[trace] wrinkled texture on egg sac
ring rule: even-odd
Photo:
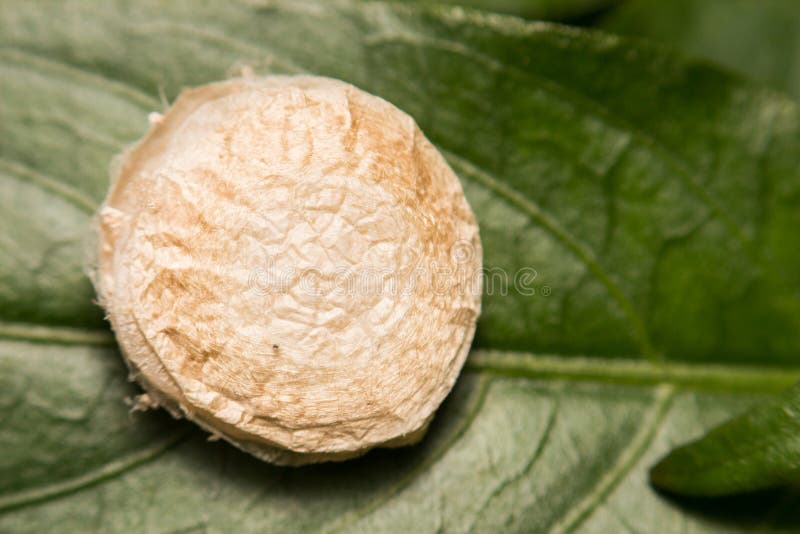
[[[276,463],[297,464],[354,457],[374,447],[406,444],[420,439],[434,412],[455,383],[468,351],[480,309],[481,251],[477,225],[455,174],[409,116],[385,101],[345,83],[325,78],[277,76],[235,79],[185,90],[166,114],[155,121],[143,139],[120,157],[109,194],[97,217],[98,253],[91,275],[132,374],[153,400],[177,416],[184,416],[256,456]]]

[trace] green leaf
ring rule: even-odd
[[[0,531],[332,531],[592,531],[717,530],[724,528],[796,529],[800,523],[800,498],[788,493],[775,503],[752,502],[721,514],[708,506],[690,512],[660,497],[648,487],[647,468],[669,449],[794,383],[800,374],[800,253],[795,232],[800,225],[800,112],[794,102],[658,48],[609,36],[456,9],[424,9],[391,4],[336,2],[49,1],[0,3],[0,408]],[[245,64],[260,72],[310,72],[344,79],[386,98],[413,115],[458,171],[480,223],[489,277],[477,339],[465,373],[420,446],[376,452],[356,461],[297,469],[270,467],[159,413],[128,414],[122,399],[133,392],[80,268],[91,212],[105,194],[110,158],[145,131],[147,112],[161,109],[182,87],[224,78]]]
[[[699,440],[674,450],[651,470],[651,479],[655,485],[668,491],[697,496],[715,496],[759,490],[780,485],[800,482],[800,385],[785,395],[721,425]]]
[[[645,37],[671,44],[699,57],[707,58],[747,74],[795,97],[800,98],[800,5],[796,0],[675,0],[667,2],[655,0],[633,0],[624,4],[604,23],[605,27],[615,32]]]

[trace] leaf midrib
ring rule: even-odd
[[[800,381],[800,366],[759,366],[744,364],[691,363],[671,361],[653,362],[633,357],[606,357],[551,355],[484,349],[473,349],[467,361],[465,369],[472,372],[486,372],[532,379],[567,380],[647,386],[666,384],[694,390],[721,392],[778,393]]]

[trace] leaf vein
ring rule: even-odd
[[[42,190],[59,197],[77,207],[89,215],[93,215],[98,206],[94,200],[77,189],[65,183],[43,174],[19,163],[12,162],[7,159],[0,157],[0,172],[5,171],[9,177],[25,183],[27,182],[21,178],[29,180],[39,186]]]
[[[620,454],[617,462],[600,480],[593,490],[589,493],[560,521],[550,529],[551,533],[571,532],[586,520],[592,513],[610,494],[619,483],[635,466],[637,462],[646,451],[664,422],[671,406],[671,402],[675,395],[675,388],[670,385],[661,385],[656,392],[654,405],[647,415],[647,419],[630,443]]]
[[[367,516],[414,482],[418,474],[422,473],[438,462],[457,441],[462,438],[480,412],[486,400],[491,382],[491,378],[483,376],[477,386],[478,392],[472,405],[464,417],[458,430],[444,443],[429,455],[416,468],[412,469],[395,484],[390,487],[366,505],[350,512],[325,531],[327,532],[342,532],[346,531],[359,520]]]
[[[69,479],[24,490],[0,496],[0,511],[19,508],[38,503],[51,500],[67,494],[72,493],[99,483],[140,465],[144,464],[156,458],[179,442],[189,434],[189,428],[185,426],[168,437],[152,445],[124,456],[97,469]]]
[[[660,358],[654,349],[644,322],[631,301],[612,277],[600,264],[592,251],[565,228],[554,218],[543,210],[533,201],[479,167],[452,152],[444,151],[447,158],[474,180],[499,195],[512,205],[527,215],[532,221],[540,226],[572,252],[605,287],[614,300],[618,303],[635,333],[642,355],[652,360],[656,360]]]
[[[51,55],[45,59],[32,51],[15,47],[3,46],[0,50],[0,58],[13,62],[19,63],[51,76],[56,75],[61,78],[84,84],[92,85],[109,93],[123,98],[133,104],[146,110],[158,109],[159,101],[141,91],[133,85],[122,81],[103,76],[76,63],[58,60]]]
[[[0,339],[38,343],[69,345],[113,346],[117,343],[112,333],[108,331],[46,325],[0,322]]]
[[[548,443],[557,418],[559,406],[558,398],[556,399],[549,412],[544,430],[541,435],[535,449],[530,457],[519,473],[504,480],[496,487],[484,501],[474,516],[473,520],[466,532],[470,533],[474,532],[478,520],[482,517],[484,512],[489,506],[492,501],[499,496],[511,485],[529,474],[541,458],[542,454]]]

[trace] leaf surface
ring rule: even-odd
[[[800,376],[800,252],[795,231],[800,225],[800,113],[793,102],[656,47],[604,35],[454,9],[340,2],[118,2],[3,2],[0,6],[0,215],[3,230],[0,246],[0,531],[82,530],[167,532],[172,531],[575,531],[733,530],[755,525],[774,530],[800,526],[798,499],[790,494],[773,503],[752,502],[724,515],[705,507],[692,514],[649,489],[646,469],[668,449],[788,386]],[[122,399],[133,393],[80,268],[91,212],[105,194],[111,157],[144,132],[147,114],[175,98],[180,88],[234,75],[244,65],[260,73],[312,73],[344,79],[389,100],[413,115],[454,166],[480,222],[489,276],[481,321],[467,370],[419,447],[372,453],[344,464],[288,469],[269,467],[158,413],[128,414]]]

